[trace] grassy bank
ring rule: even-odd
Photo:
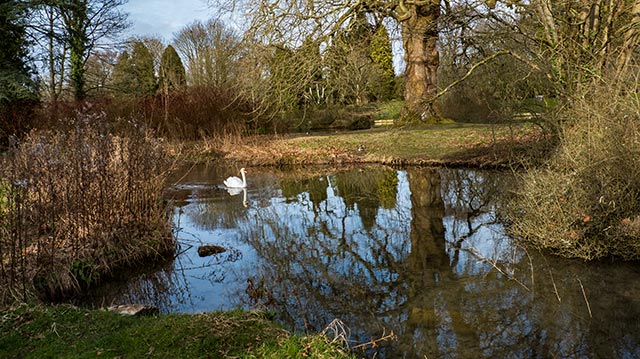
[[[268,319],[264,314],[247,312],[212,313],[192,315],[164,315],[152,317],[139,317],[125,316],[101,310],[87,310],[69,306],[51,306],[45,307],[23,305],[0,312],[0,358],[9,358],[200,358],[352,358],[356,357],[321,335],[303,336],[293,335]]]
[[[503,167],[536,161],[550,147],[542,140],[544,136],[539,127],[531,123],[520,122],[509,124],[465,124],[451,123],[409,128],[384,127],[361,131],[273,136],[259,136],[242,138],[232,137],[199,143],[194,150],[198,159],[218,157],[248,166],[267,165],[302,165],[356,163],[374,163],[404,165],[441,165],[483,167]]]

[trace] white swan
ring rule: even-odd
[[[235,176],[232,176],[224,180],[224,184],[229,188],[244,188],[246,187],[246,183],[245,168],[241,168],[240,172],[242,176],[242,179],[239,178]]]

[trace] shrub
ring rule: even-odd
[[[113,100],[105,109],[108,117],[113,121],[118,118],[133,118],[142,120],[147,127],[155,130],[158,135],[172,139],[187,140],[199,139],[204,136],[213,136],[227,133],[231,131],[241,133],[250,130],[254,130],[262,124],[255,114],[254,106],[230,89],[214,87],[190,87],[170,92],[169,96],[164,97],[160,95],[154,97],[122,99]]]
[[[26,297],[33,293],[49,296],[58,296],[95,282],[115,269],[133,265],[141,260],[174,253],[174,242],[170,229],[168,215],[161,197],[169,164],[161,143],[146,132],[133,124],[127,137],[107,132],[101,117],[81,115],[79,120],[69,121],[65,126],[71,130],[33,131],[8,155],[1,174],[10,188],[3,190],[5,204],[0,216],[0,302],[9,300],[11,296]]]
[[[528,170],[522,177],[521,187],[507,209],[507,216],[510,221],[510,232],[538,247],[547,248],[563,256],[583,258],[589,260],[612,256],[627,259],[640,259],[640,105],[633,92],[616,92],[616,89],[593,86],[581,96],[577,96],[570,106],[560,112],[557,119],[560,124],[560,144],[555,154],[545,166]]]

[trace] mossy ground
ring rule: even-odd
[[[302,358],[353,358],[357,357],[321,335],[303,336],[293,335],[260,313],[236,311],[224,313],[165,315],[142,317],[125,316],[102,310],[88,310],[66,305],[54,306],[36,306],[22,305],[0,311],[0,358]]]

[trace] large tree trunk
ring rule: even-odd
[[[406,69],[405,74],[405,88],[404,92],[405,102],[404,117],[410,119],[417,119],[426,121],[439,114],[435,103],[429,101],[437,94],[437,74],[439,63],[439,54],[437,46],[438,32],[437,22],[440,12],[440,6],[438,1],[434,0],[430,4],[421,6],[411,5],[407,19],[402,22],[402,35],[405,54]]]

